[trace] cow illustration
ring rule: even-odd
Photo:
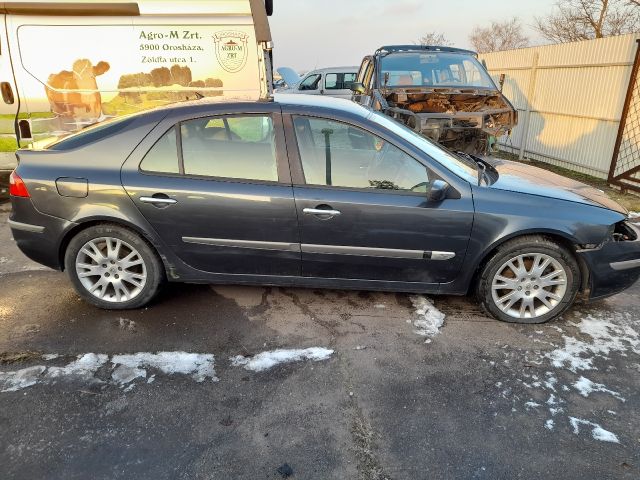
[[[72,71],[64,70],[58,73],[51,74],[45,87],[47,96],[53,113],[57,114],[63,121],[71,120],[75,122],[97,120],[102,116],[102,104],[96,78],[111,69],[109,63],[100,61],[95,67],[89,59],[79,59],[74,62]]]

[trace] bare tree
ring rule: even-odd
[[[534,26],[541,34],[545,38],[555,43],[563,43],[631,33],[640,30],[640,0],[558,0],[556,4],[556,10],[548,16],[536,17]]]
[[[419,45],[438,46],[453,46],[453,42],[448,39],[443,33],[433,32],[427,32],[414,43]]]
[[[496,21],[492,21],[490,26],[484,27],[475,26],[470,35],[469,40],[474,49],[479,53],[483,53],[521,48],[529,46],[529,39],[524,35],[520,21],[515,17],[509,20],[501,22]]]

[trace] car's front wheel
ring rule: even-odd
[[[164,277],[161,263],[148,243],[137,234],[125,228],[114,225],[98,225],[83,230],[70,241],[65,254],[65,268],[77,291],[87,301],[103,309],[129,309],[142,307],[156,295]]]
[[[546,238],[537,236],[528,236],[513,240],[500,247],[482,269],[477,287],[478,299],[485,310],[499,320],[518,323],[542,323],[557,317],[573,304],[580,285],[580,270],[574,255],[564,247]]]

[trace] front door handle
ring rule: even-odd
[[[140,201],[144,203],[148,203],[153,204],[157,206],[166,206],[176,204],[177,200],[170,198],[163,194],[157,194],[149,198],[145,196],[140,197]]]
[[[302,213],[309,215],[330,216],[332,217],[341,215],[341,212],[337,210],[328,209],[308,208],[304,208]]]

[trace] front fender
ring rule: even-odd
[[[474,188],[475,218],[465,262],[466,267],[455,282],[442,286],[442,293],[466,293],[478,269],[489,256],[501,245],[514,238],[533,234],[550,236],[558,239],[575,250],[586,246],[599,245],[607,239],[612,225],[624,219],[622,214],[603,208],[574,202],[527,194],[480,188]]]

